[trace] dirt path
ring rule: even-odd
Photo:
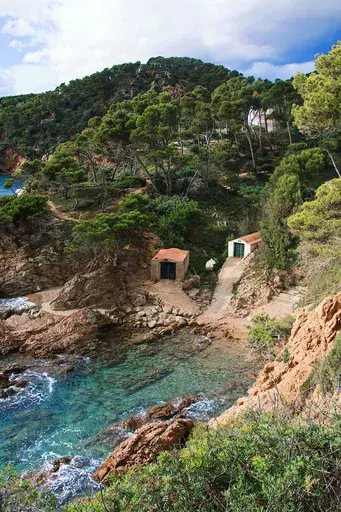
[[[51,211],[54,216],[61,220],[65,220],[75,222],[80,222],[80,220],[78,219],[76,219],[63,212],[59,211],[56,206],[52,201],[48,200],[47,203],[47,204]]]
[[[231,299],[233,296],[233,291],[234,285],[241,277],[244,267],[244,261],[238,258],[227,258],[219,274],[217,287],[216,287],[212,301],[210,305],[197,319],[199,323],[226,323],[228,316],[227,310]]]
[[[244,339],[248,331],[247,327],[252,317],[261,313],[267,313],[271,318],[281,317],[288,315],[292,315],[296,316],[299,312],[299,306],[305,292],[304,288],[299,287],[295,287],[285,291],[274,297],[269,303],[253,308],[248,316],[239,318],[231,315],[229,308],[230,301],[233,296],[233,286],[240,278],[247,261],[234,258],[227,258],[220,272],[217,286],[211,304],[197,319],[198,323],[202,325],[207,324],[211,325],[213,329],[227,329],[232,336],[237,339]]]
[[[166,306],[178,308],[184,312],[194,316],[198,314],[199,309],[195,302],[183,291],[179,282],[170,280],[161,280],[154,284],[149,290],[150,293],[159,297],[164,302]]]

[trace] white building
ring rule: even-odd
[[[231,257],[244,258],[248,256],[252,252],[253,252],[261,240],[260,232],[255,232],[257,233],[250,234],[231,241],[228,244],[228,256]]]

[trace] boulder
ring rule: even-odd
[[[111,475],[121,475],[127,472],[131,466],[145,464],[154,460],[159,453],[163,451],[170,450],[176,447],[180,447],[184,444],[190,433],[194,425],[192,420],[179,418],[170,423],[150,423],[145,425],[140,428],[130,437],[116,448],[112,454],[102,464],[98,470],[94,473],[94,477],[101,482],[106,482]]]
[[[5,355],[11,351],[19,351],[24,354],[40,358],[49,358],[54,354],[66,353],[71,354],[87,355],[96,352],[97,345],[100,341],[102,333],[106,330],[111,323],[110,318],[95,311],[88,309],[82,309],[68,316],[60,316],[48,314],[42,314],[39,318],[21,317],[12,317],[6,321],[6,326],[0,325],[0,330],[4,335],[0,337],[0,354]]]

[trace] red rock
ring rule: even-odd
[[[139,429],[130,437],[116,448],[112,454],[102,464],[98,470],[94,473],[94,477],[100,481],[105,483],[109,476],[114,474],[119,475],[123,474],[129,470],[133,465],[141,465],[152,461],[160,452],[170,450],[178,446],[182,446],[187,438],[194,425],[193,421],[189,419],[177,419],[170,423],[150,423],[143,426]]]

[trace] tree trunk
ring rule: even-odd
[[[340,178],[341,180],[341,175],[339,170],[333,157],[331,153],[328,149],[325,149],[325,150],[329,157],[338,176],[338,178]]]
[[[240,147],[237,135],[237,133],[234,133],[234,136],[237,149],[238,153],[240,153]]]
[[[289,137],[289,142],[291,146],[292,142],[293,144],[291,131],[290,128],[290,124],[288,120],[286,123],[287,127],[287,129]]]
[[[259,110],[259,135],[258,133],[259,141],[259,147],[261,151],[263,150],[262,137],[262,117],[261,110]]]
[[[246,137],[248,141],[251,155],[253,168],[254,169],[256,168],[256,164],[254,152],[251,138],[249,128],[248,126],[245,126],[245,131]]]
[[[198,171],[196,171],[191,180],[190,181],[190,182],[187,188],[185,196],[187,197],[194,182],[198,174]]]
[[[264,115],[265,129],[269,145],[271,152],[273,149],[271,139],[268,127],[268,123],[267,118],[266,111],[264,111]]]

